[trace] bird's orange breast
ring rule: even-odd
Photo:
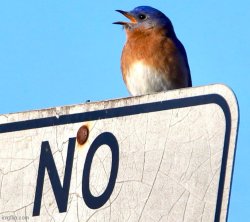
[[[188,71],[186,66],[185,61],[181,53],[176,46],[172,38],[167,36],[164,32],[164,30],[159,29],[155,29],[145,30],[139,29],[134,31],[127,30],[127,40],[122,52],[121,65],[122,72],[124,81],[128,87],[130,92],[134,95],[133,91],[137,91],[129,88],[129,81],[141,81],[145,84],[149,84],[149,86],[143,88],[148,88],[145,93],[141,92],[140,94],[142,94],[171,89],[177,88],[188,87]],[[143,81],[144,77],[150,79],[150,72],[152,72],[152,81]],[[161,90],[159,85],[153,87],[155,78],[155,84],[159,84],[160,79],[161,81],[161,85],[164,86]],[[139,65],[146,68],[139,69],[133,68]],[[143,76],[143,72],[145,72],[145,76]]]

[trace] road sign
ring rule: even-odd
[[[144,96],[70,106],[4,115],[0,115],[0,221],[14,221],[158,221],[225,221],[228,207],[238,124],[238,108],[236,98],[230,89],[222,85],[211,85],[202,87],[190,88]]]

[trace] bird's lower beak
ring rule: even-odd
[[[115,10],[118,12],[122,14],[130,20],[130,23],[135,23],[133,24],[137,23],[137,21],[135,17],[129,12],[124,11],[120,10]],[[115,22],[112,24],[126,25],[129,23],[127,22],[117,21],[119,22]]]

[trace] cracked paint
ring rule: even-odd
[[[61,183],[62,185],[64,178],[69,138],[75,138],[78,129],[85,123],[81,121],[69,124],[54,125],[38,128],[28,129],[15,132],[0,133],[0,218],[12,216],[14,222],[19,215],[23,217],[25,221],[54,221],[58,222],[77,221],[204,221],[214,221],[220,177],[226,126],[225,116],[221,107],[215,104],[206,104],[197,106],[120,116],[113,118],[100,118],[89,121],[90,130],[88,140],[81,149],[75,149],[71,179],[68,199],[67,212],[59,213],[55,197],[47,171],[45,173],[40,215],[33,217],[32,215],[41,146],[42,141],[48,141],[51,149]],[[65,115],[88,112],[105,109],[105,115],[109,115],[111,108],[136,105],[153,102],[159,102],[195,96],[218,93],[226,99],[230,105],[232,120],[231,137],[226,171],[225,188],[222,205],[221,221],[225,221],[229,194],[232,165],[234,154],[238,115],[235,99],[231,92],[225,86],[215,85],[196,88],[177,90],[170,92],[118,100],[84,104],[67,107],[58,107],[53,109],[15,114],[0,115],[0,125],[8,123],[42,118],[46,118],[55,116],[58,121]],[[82,192],[83,168],[89,148],[93,142],[102,132],[111,132],[117,139],[119,146],[119,167],[115,185],[109,200],[101,207],[97,209],[91,209],[85,204]],[[99,196],[105,191],[110,177],[112,156],[110,150],[107,145],[102,145],[94,155],[90,175],[90,191],[95,196]],[[76,147],[80,147],[76,142]]]

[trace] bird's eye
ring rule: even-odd
[[[146,19],[146,15],[142,14],[141,15],[140,13],[139,18],[142,20]]]

